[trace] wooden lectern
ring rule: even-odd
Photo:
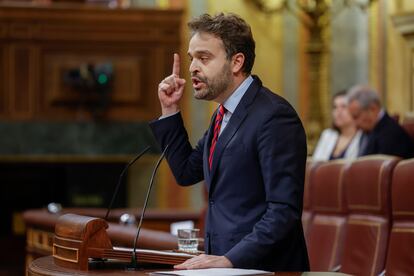
[[[53,245],[53,256],[55,264],[62,267],[83,270],[88,270],[90,259],[113,259],[127,263],[131,261],[134,249],[128,248],[113,247],[106,231],[108,224],[104,219],[72,214],[66,214],[59,217],[55,227],[55,235]],[[194,256],[190,254],[164,251],[137,249],[135,256],[137,262],[142,263],[164,264],[173,265],[181,263]]]

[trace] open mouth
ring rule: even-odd
[[[192,77],[192,84],[194,89],[197,90],[201,89],[203,84],[205,83],[198,78],[194,77]]]

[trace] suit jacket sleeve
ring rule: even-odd
[[[169,117],[151,122],[149,125],[152,130],[155,137],[162,149],[169,145],[169,148],[166,154],[166,157],[178,184],[185,186],[197,183],[203,179],[203,147],[206,134],[198,143],[194,150],[189,142],[188,135],[184,127],[184,124],[180,113],[178,113]]]
[[[301,228],[301,217],[303,197],[304,174],[306,162],[306,137],[301,123],[294,110],[287,104],[278,104],[272,114],[267,117],[258,134],[257,143],[257,149],[266,195],[267,209],[260,219],[255,225],[252,232],[245,237],[229,251],[225,255],[235,267],[247,267],[256,265],[263,258],[275,249],[283,247],[282,242],[286,247],[286,241],[290,234],[294,232],[303,236]]]
[[[389,133],[385,133],[385,131],[379,135],[378,142],[378,152],[377,153],[398,156],[404,158],[410,158],[414,156],[414,145],[409,136],[405,133],[403,129],[395,126],[392,130],[392,135]]]

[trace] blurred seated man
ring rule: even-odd
[[[348,106],[346,94],[346,89],[338,92],[333,96],[332,103],[332,112],[333,128],[328,128],[323,131],[312,156],[312,160],[317,161],[325,161],[343,158],[348,159],[353,159],[358,158],[359,144],[362,131],[358,130],[353,119],[348,110]]]
[[[371,88],[366,86],[357,85],[351,88],[348,93],[348,108],[358,127],[364,132],[361,138],[360,143],[359,156],[374,154],[384,154],[398,156],[404,158],[410,158],[414,156],[414,144],[404,129],[393,119],[392,119],[382,107],[378,93]]]

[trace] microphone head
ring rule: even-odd
[[[62,205],[59,203],[52,202],[48,204],[47,207],[48,212],[54,214],[59,213],[62,209]]]
[[[127,213],[125,213],[121,215],[119,219],[119,224],[120,224],[128,226],[136,226],[136,219],[134,215]]]

